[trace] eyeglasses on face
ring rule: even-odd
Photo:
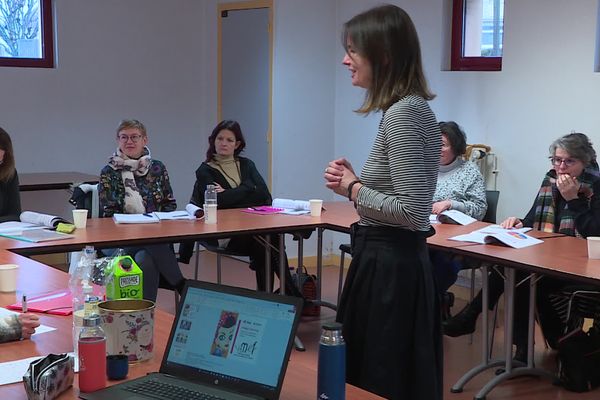
[[[132,135],[131,136],[123,134],[119,134],[118,136],[118,140],[122,143],[126,143],[130,140],[134,143],[138,143],[141,139],[143,136],[138,134]]]
[[[559,157],[549,157],[550,160],[553,165],[558,167],[559,166],[563,163],[564,163],[566,167],[571,167],[576,164],[578,160],[573,158],[568,158],[564,159]]]

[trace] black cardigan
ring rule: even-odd
[[[19,181],[17,172],[15,171],[14,176],[7,181],[0,181],[0,222],[13,221],[20,221],[21,207],[19,189]]]
[[[190,202],[200,207],[204,205],[204,193],[207,185],[215,183],[219,184],[225,191],[218,194],[218,209],[238,208],[272,204],[272,198],[267,185],[251,160],[243,157],[237,157],[240,165],[241,184],[233,189],[223,174],[217,169],[212,167],[204,161],[196,171],[196,180]]]

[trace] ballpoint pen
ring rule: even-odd
[[[22,313],[27,313],[28,311],[27,301],[27,297],[24,293],[22,296]]]

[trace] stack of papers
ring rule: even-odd
[[[465,234],[449,238],[450,240],[479,243],[484,244],[503,244],[515,248],[522,248],[541,243],[543,243],[543,241],[524,234],[532,228],[509,229],[505,229],[498,225],[490,225],[490,226]]]
[[[115,223],[120,224],[132,224],[153,223],[157,223],[163,220],[180,220],[195,219],[195,217],[184,210],[185,211],[157,212],[138,214],[121,214],[117,213],[113,214],[113,219]]]

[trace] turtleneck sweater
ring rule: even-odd
[[[214,159],[207,163],[212,167],[220,171],[232,188],[236,188],[240,185],[241,181],[239,162],[235,159],[233,155],[223,156],[224,155],[215,154]]]
[[[487,207],[485,192],[485,185],[479,169],[474,163],[465,161],[458,157],[448,165],[440,165],[435,193],[433,197],[433,202],[447,200],[451,200],[451,209],[455,209],[480,220],[484,217]]]

